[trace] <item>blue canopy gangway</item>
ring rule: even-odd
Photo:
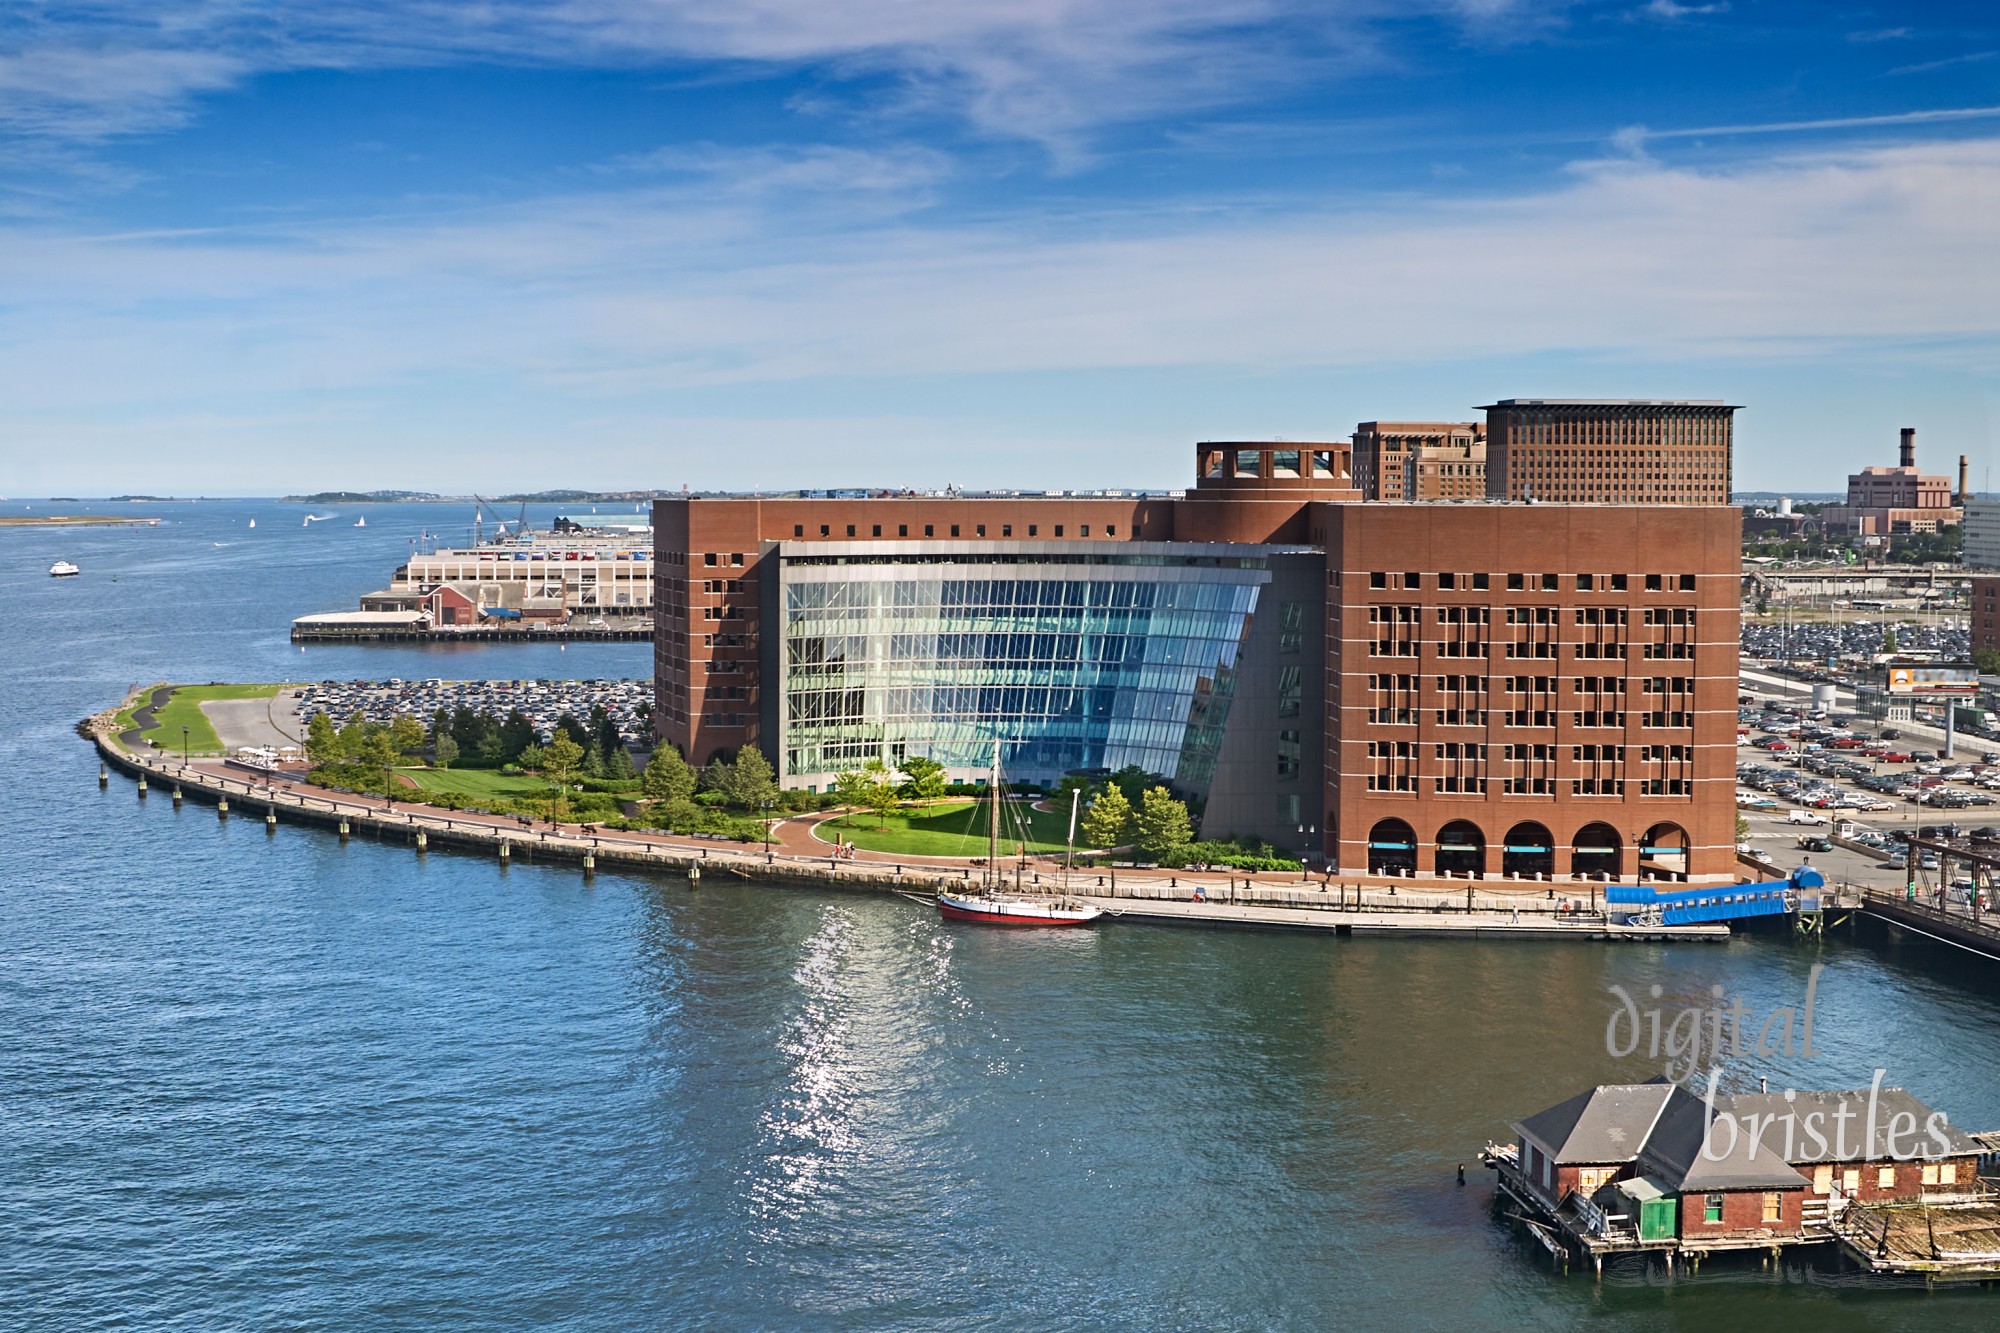
[[[1671,925],[1695,924],[1780,915],[1817,909],[1825,879],[1819,871],[1806,864],[1795,870],[1785,879],[1767,882],[1663,891],[1647,886],[1612,885],[1605,890],[1606,914]]]

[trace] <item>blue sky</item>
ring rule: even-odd
[[[1179,486],[1199,438],[1341,438],[1366,418],[1472,418],[1474,406],[1505,395],[1700,397],[1742,402],[1736,476],[1745,489],[1829,490],[1852,466],[1893,460],[1897,427],[1917,426],[1922,462],[1940,472],[1966,452],[1982,489],[2000,458],[2000,12],[1975,4],[1185,0],[922,0],[566,0],[562,3],[0,1],[0,493],[264,493],[338,485],[463,491],[548,486]]]

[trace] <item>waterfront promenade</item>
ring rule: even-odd
[[[297,824],[409,847],[415,853],[450,849],[500,860],[578,865],[586,874],[613,869],[643,870],[698,882],[717,876],[787,887],[924,896],[977,882],[984,867],[957,860],[857,852],[843,856],[811,831],[822,815],[775,822],[770,845],[572,824],[555,824],[329,791],[305,783],[297,773],[259,774],[217,759],[183,760],[167,752],[136,753],[120,742],[113,709],[90,718],[79,728],[96,746],[104,763],[134,781],[142,798],[192,799],[215,805],[223,816],[263,820],[269,830]],[[1077,869],[1067,877],[1067,890],[1121,918],[1168,925],[1522,938],[1727,940],[1728,928],[1714,925],[1625,927],[1607,923],[1581,885],[1557,892],[1548,884],[1442,886],[1344,882],[1290,874]],[[1008,858],[1002,865],[1008,885],[1029,893],[1065,891],[1060,862]]]

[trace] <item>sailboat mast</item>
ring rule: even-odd
[[[1078,809],[1080,798],[1080,788],[1072,788],[1072,808],[1070,813],[1064,863],[1063,889],[1066,895],[1069,891],[1070,883],[1070,873],[1073,855]]]
[[[989,785],[990,794],[988,878],[990,888],[998,886],[998,850],[1000,782],[1000,744],[997,738],[994,743]]]

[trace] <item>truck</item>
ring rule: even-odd
[[[1830,822],[1827,817],[1814,811],[1797,808],[1788,811],[1787,822],[1794,825],[1825,825]]]

